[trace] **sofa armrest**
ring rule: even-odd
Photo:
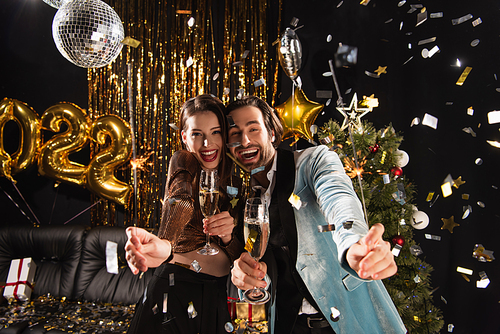
[[[91,229],[86,236],[82,250],[81,261],[76,277],[74,296],[80,300],[115,303],[135,304],[142,295],[153,273],[151,269],[142,275],[133,275],[126,262],[124,248],[127,238],[124,227],[99,226]],[[106,244],[108,240],[118,243],[117,253],[118,251],[119,269],[118,274],[111,274],[107,272],[106,263]]]
[[[34,282],[35,286],[32,296],[34,297],[50,293],[55,297],[63,297],[72,298],[74,289],[74,279],[79,265],[81,252],[86,229],[83,225],[55,225],[53,226],[34,227],[20,226],[10,226],[0,229],[0,281],[5,281],[10,267],[11,260],[20,258],[31,257],[37,265]]]

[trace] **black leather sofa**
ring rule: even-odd
[[[4,321],[0,323],[0,334],[21,333],[108,333],[115,332],[105,324],[120,323],[116,332],[122,332],[132,317],[134,305],[143,294],[154,270],[149,270],[141,276],[132,274],[126,263],[124,248],[127,239],[124,227],[115,227],[105,226],[92,228],[76,225],[72,226],[58,225],[54,226],[32,227],[11,226],[0,228],[0,282],[5,282],[12,259],[31,257],[37,265],[35,276],[35,284],[30,303],[6,305],[6,300],[2,305],[5,314],[0,316]],[[119,274],[108,274],[106,267],[106,244],[108,240],[118,243]],[[95,328],[81,331],[86,322]],[[69,318],[78,320],[68,323]]]

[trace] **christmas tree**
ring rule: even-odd
[[[432,304],[432,292],[430,276],[433,268],[422,259],[422,250],[413,239],[413,228],[428,223],[419,218],[415,206],[411,204],[416,191],[414,186],[404,175],[401,167],[405,165],[405,152],[398,149],[403,139],[402,135],[396,132],[391,125],[379,130],[375,129],[372,124],[360,119],[364,114],[360,113],[365,100],[358,104],[356,97],[350,108],[339,109],[345,118],[341,126],[336,120],[329,120],[317,133],[320,141],[336,151],[344,164],[346,172],[352,179],[355,190],[364,203],[369,226],[379,222],[385,226],[384,239],[391,242],[398,269],[397,274],[383,281],[409,333],[438,333],[444,324],[441,311]]]

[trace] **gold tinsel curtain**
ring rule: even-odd
[[[242,95],[253,94],[265,99],[272,105],[277,89],[277,70],[276,49],[270,44],[279,36],[281,1],[262,0],[226,1],[213,0],[173,1],[127,0],[108,0],[108,4],[117,12],[124,24],[125,34],[141,42],[137,49],[125,45],[120,55],[113,63],[105,67],[88,71],[89,96],[89,114],[92,119],[108,114],[116,114],[130,124],[135,134],[136,170],[136,194],[123,209],[112,202],[94,196],[93,202],[100,202],[92,208],[92,226],[103,225],[133,225],[156,228],[159,221],[169,158],[180,146],[178,133],[171,124],[177,124],[180,107],[187,99],[203,93],[210,93],[217,96],[226,103]],[[118,171],[117,177],[134,186],[133,166],[129,162]],[[96,144],[91,149],[91,154],[100,151]],[[193,25],[187,24],[191,18],[195,19]]]

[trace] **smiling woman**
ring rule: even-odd
[[[230,197],[225,189],[232,188],[231,197],[241,197],[244,192],[241,186],[241,180],[230,178],[230,167],[226,162],[226,140],[227,126],[223,112],[225,108],[220,100],[210,95],[201,95],[187,101],[183,106],[180,115],[180,126],[183,145],[185,149],[175,152],[170,161],[160,229],[157,237],[142,229],[132,227],[128,228],[129,240],[126,247],[129,266],[135,274],[148,268],[158,267],[147,288],[146,298],[139,303],[128,333],[143,333],[162,332],[166,330],[170,333],[226,333],[225,327],[231,324],[226,302],[227,298],[226,289],[231,262],[241,254],[243,248],[237,237],[233,239],[234,219],[241,207],[230,205]],[[203,219],[198,198],[200,173],[202,169],[217,169],[220,176],[219,197],[217,213],[211,217]],[[205,245],[206,233],[210,234],[213,240],[212,244],[219,252],[213,256],[199,255],[198,250]],[[162,313],[155,309],[162,306]]]

